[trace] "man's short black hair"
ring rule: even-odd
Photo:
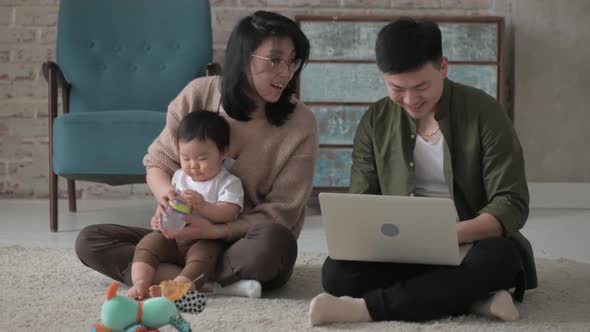
[[[177,129],[177,142],[189,142],[195,139],[199,141],[204,141],[208,139],[212,140],[216,145],[221,153],[225,152],[229,146],[230,142],[230,128],[228,122],[219,113],[208,111],[195,111],[187,114],[181,121]]]
[[[231,118],[242,121],[250,121],[250,115],[255,109],[256,105],[252,95],[257,93],[251,84],[247,73],[253,52],[260,46],[265,39],[273,37],[282,38],[290,38],[293,42],[295,50],[295,58],[301,60],[301,65],[293,75],[292,79],[283,91],[278,101],[273,103],[266,103],[265,113],[269,122],[276,126],[280,126],[286,122],[289,116],[294,110],[296,105],[292,101],[292,97],[296,90],[296,82],[304,65],[308,60],[310,49],[310,44],[308,39],[297,24],[287,17],[276,13],[265,11],[258,11],[251,15],[244,17],[234,28],[231,34],[227,45],[222,77],[222,104],[225,111]]]
[[[439,69],[442,58],[442,41],[441,32],[437,24],[431,21],[419,21],[409,18],[402,18],[391,23],[386,26],[379,32],[376,43],[376,54],[377,64],[379,68],[383,73],[396,74],[418,70],[430,61]]]

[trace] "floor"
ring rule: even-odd
[[[60,201],[59,212],[59,232],[50,234],[48,222],[48,200],[20,200],[6,199],[0,201],[0,246],[19,245],[24,247],[69,248],[73,247],[77,232],[84,226],[97,223],[116,223],[147,227],[154,208],[154,202],[150,200],[86,200],[78,202],[78,213],[67,212],[67,201]],[[522,233],[532,242],[536,256],[547,258],[565,258],[590,264],[590,209],[533,209]],[[321,219],[318,210],[309,209],[305,225],[299,240],[300,251],[327,252]]]

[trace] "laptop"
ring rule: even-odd
[[[333,193],[320,193],[319,198],[329,255],[332,259],[341,260],[447,265],[455,266],[460,265],[471,245],[459,246],[456,229],[457,215],[453,200],[446,198],[437,198]]]

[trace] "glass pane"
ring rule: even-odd
[[[352,144],[356,129],[360,120],[367,108],[359,106],[317,106],[315,107],[310,107],[316,117],[318,124],[320,136],[320,144]]]
[[[497,61],[497,24],[493,23],[443,23],[439,24],[443,38],[443,55],[447,57],[450,61]]]
[[[340,22],[328,21],[324,22],[310,21],[301,23],[301,27],[308,37],[311,44],[310,60],[364,60],[371,61],[375,60],[375,43],[379,31],[388,22]],[[443,55],[447,56],[451,61],[497,61],[497,23],[439,23],[443,40]]]
[[[301,27],[303,31],[309,39],[311,45],[310,56],[310,60],[375,60],[375,54],[374,50],[377,34],[387,22],[316,22],[313,21],[309,22],[301,22]]]
[[[350,173],[352,162],[351,155],[352,149],[320,149],[319,156],[316,166],[316,172],[314,178],[314,187],[348,187],[350,183]]]
[[[483,90],[487,93],[497,99],[497,65],[451,65],[449,68],[449,78],[454,81],[475,87]]]
[[[373,103],[387,96],[387,90],[382,75],[375,64],[325,63],[311,63],[303,70],[300,83],[300,97],[303,102],[354,102]],[[449,65],[449,78],[455,81],[482,89],[493,97],[497,97],[497,65]]]
[[[372,103],[382,98],[388,94],[383,80],[383,76],[375,64],[326,63],[309,63],[301,74],[300,85],[301,100],[305,102],[361,102]]]

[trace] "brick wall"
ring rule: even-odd
[[[42,61],[55,59],[56,26],[59,0],[0,0],[0,197],[24,197],[47,198],[48,192],[47,84],[39,73]],[[507,25],[506,66],[507,81],[512,79],[512,67],[511,0],[212,0],[212,19],[214,38],[214,60],[223,62],[224,49],[231,30],[238,19],[258,9],[272,10],[291,17],[300,14],[342,15],[434,15],[447,16],[470,15],[490,15],[505,16]],[[151,195],[145,184],[114,187],[77,181],[77,195],[81,198],[131,198],[146,197]],[[60,178],[60,197],[66,197],[65,181]],[[511,104],[511,84],[506,84],[508,104]]]

